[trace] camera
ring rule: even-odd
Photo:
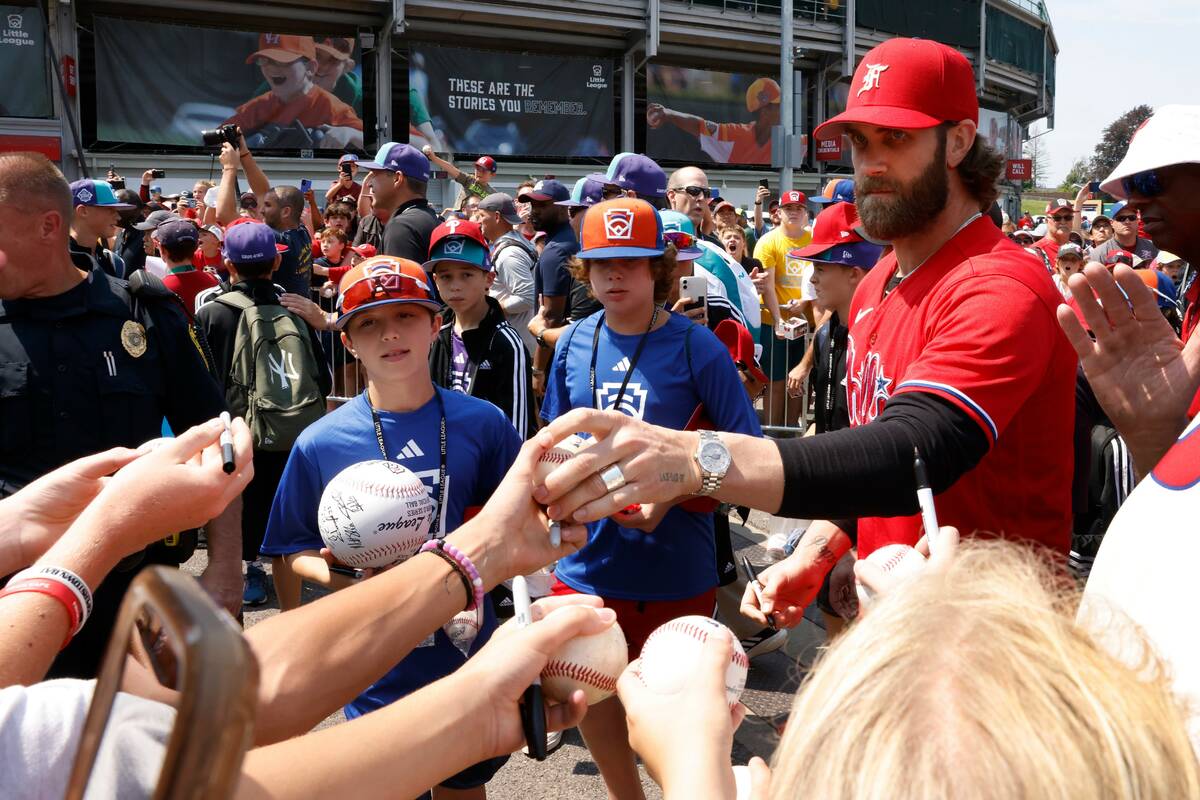
[[[237,125],[227,124],[219,127],[213,130],[201,130],[201,136],[204,146],[217,147],[226,142],[237,148],[241,130]]]

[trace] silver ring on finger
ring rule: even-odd
[[[618,464],[614,463],[605,468],[597,474],[605,486],[606,490],[610,493],[618,490],[626,485],[626,480]]]

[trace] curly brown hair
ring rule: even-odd
[[[980,133],[977,132],[974,142],[965,157],[955,170],[968,193],[979,202],[981,211],[987,212],[999,196],[998,181],[1004,165],[1004,156],[989,146]],[[939,151],[944,153],[948,130],[958,123],[946,122],[938,126]]]
[[[659,304],[666,302],[673,288],[677,266],[675,245],[667,242],[663,255],[649,258],[649,264],[654,283],[654,303]],[[573,278],[588,287],[590,296],[595,297],[590,281],[590,259],[580,259],[574,256],[569,259],[567,266]]]

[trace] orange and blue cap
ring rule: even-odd
[[[339,285],[339,308],[341,312],[334,326],[341,331],[354,314],[365,309],[383,305],[405,303],[422,305],[436,314],[442,305],[435,299],[424,269],[414,261],[392,256],[383,255],[365,259],[347,271]]]
[[[590,208],[584,216],[581,232],[581,249],[577,256],[582,259],[632,258],[661,256],[665,249],[665,244],[662,221],[657,211],[647,202],[638,198],[623,197],[597,203]]]

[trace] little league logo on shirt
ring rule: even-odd
[[[861,425],[871,422],[880,412],[890,396],[890,390],[893,380],[884,375],[880,355],[875,352],[869,352],[852,375],[846,375],[849,388],[848,402],[851,425]],[[848,336],[847,365],[854,365],[856,361],[854,336]]]
[[[603,382],[596,390],[596,407],[601,410],[616,410],[638,419],[642,419],[645,411],[648,396],[648,392],[638,382],[630,382],[626,388],[619,407],[615,406],[616,400],[621,388],[621,381],[615,382]]]
[[[605,230],[608,240],[629,240],[633,238],[633,228],[634,212],[629,209],[618,209],[605,210],[604,219]]]
[[[806,262],[801,260],[790,258],[785,259],[785,273],[787,277],[801,279],[803,275],[804,266]]]

